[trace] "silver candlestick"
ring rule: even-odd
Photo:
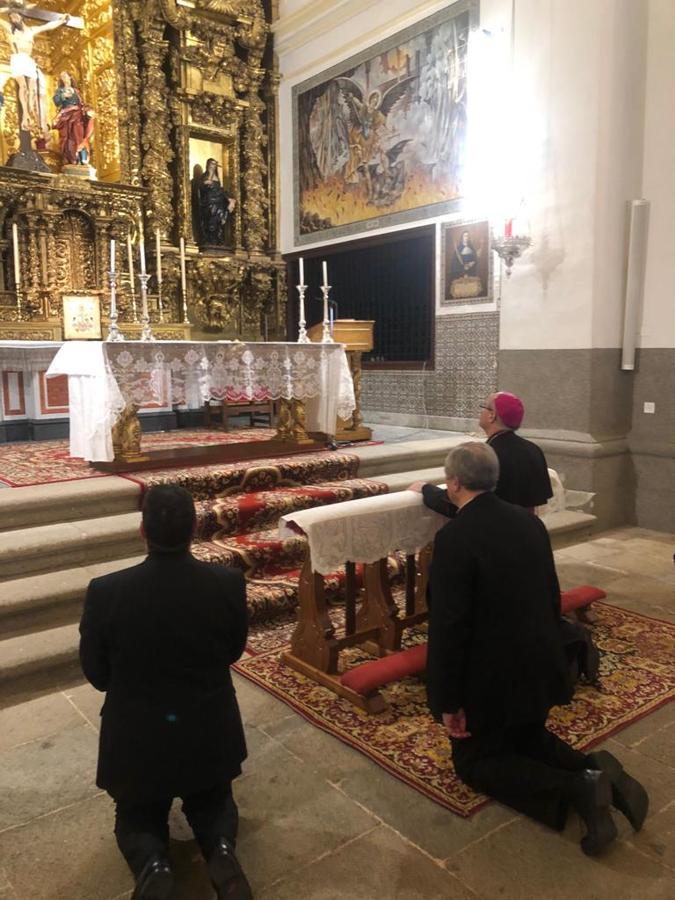
[[[307,343],[311,342],[306,330],[305,305],[305,294],[308,286],[300,284],[295,286],[299,293],[299,326],[298,343]]]
[[[130,278],[130,292],[131,296],[132,316],[132,321],[137,324],[138,321],[137,308],[135,287],[134,283],[133,274]]]
[[[139,278],[141,286],[142,312],[142,322],[141,341],[154,341],[155,339],[151,329],[148,309],[147,296],[147,288],[149,277],[147,274],[140,274]]]
[[[120,331],[117,324],[118,316],[116,300],[117,284],[117,276],[115,271],[109,271],[110,297],[110,324],[108,334],[106,340],[114,342],[126,340]]]
[[[187,295],[184,291],[182,295],[183,317],[183,323],[187,325],[191,325],[188,314]]]
[[[323,295],[323,320],[322,343],[335,343],[331,333],[328,306],[329,293],[331,289],[330,285],[325,284],[320,287]]]
[[[159,322],[163,324],[164,318],[163,310],[162,283],[162,279],[158,277],[158,308]]]

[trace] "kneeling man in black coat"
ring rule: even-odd
[[[183,809],[203,853],[219,898],[251,898],[250,888],[234,854],[238,817],[230,786],[246,756],[246,743],[229,667],[242,655],[247,635],[246,586],[241,572],[196,560],[189,552],[196,522],[192,496],[180,487],[166,485],[150,488],[144,501],[142,531],[150,553],[142,564],[90,581],[81,624],[80,658],[84,673],[96,689],[107,692],[102,712],[97,782],[116,802],[115,834],[120,848],[137,880],[133,900],[164,900],[172,891],[173,878],[167,855],[169,834],[168,817],[174,796],[182,798]]]
[[[550,707],[570,702],[572,690],[560,627],[560,593],[549,537],[543,522],[523,508],[501,500],[493,492],[498,481],[499,461],[489,445],[471,442],[452,449],[445,461],[448,499],[459,508],[456,516],[436,534],[430,577],[430,607],[427,682],[430,708],[438,720],[442,720],[452,741],[453,760],[457,774],[466,784],[556,829],[563,829],[570,805],[579,812],[588,830],[580,845],[586,854],[596,855],[615,839],[617,832],[609,808],[612,803],[627,816],[636,830],[642,826],[649,803],[644,788],[624,772],[619,761],[605,751],[586,755],[569,746],[545,727]]]

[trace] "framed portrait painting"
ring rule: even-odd
[[[467,58],[470,32],[478,25],[478,0],[457,0],[456,3],[292,88],[293,122],[295,245],[325,240],[458,210],[463,196],[467,130]]]
[[[488,302],[492,300],[493,273],[489,221],[483,220],[470,222],[446,223],[442,224],[441,239],[442,252],[441,261],[442,282],[441,307],[457,304]]]
[[[63,324],[64,340],[101,340],[100,298],[96,296],[72,295],[63,295]]]

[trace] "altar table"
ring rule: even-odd
[[[299,415],[298,404],[303,405],[302,416],[309,431],[330,435],[334,433],[336,417],[349,415],[354,408],[354,388],[344,349],[340,344],[269,343],[230,341],[129,341],[107,342],[70,341],[60,348],[47,372],[47,377],[67,374],[70,397],[70,454],[92,461],[113,461],[114,453],[111,429],[124,411],[151,402],[166,402],[167,392],[172,405],[201,407],[208,399],[237,401],[269,398],[289,402],[294,415]]]
[[[67,375],[70,395],[70,454],[92,461],[111,462],[115,456],[111,429],[131,410],[133,416],[140,405],[152,402],[166,402],[166,395],[172,405],[200,407],[209,399],[236,402],[269,399],[282,401],[279,438],[291,441],[306,432],[330,436],[334,434],[336,417],[347,418],[355,408],[354,389],[344,348],[341,344],[300,344],[295,343],[158,341],[85,342],[71,341],[61,346],[48,369],[47,376]]]

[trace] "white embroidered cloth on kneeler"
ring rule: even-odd
[[[333,504],[285,515],[280,519],[279,533],[282,538],[296,536],[299,529],[307,536],[313,571],[326,575],[342,567],[347,561],[369,563],[385,557],[394,550],[400,550],[408,554],[416,553],[432,541],[437,531],[448,522],[447,518],[427,508],[424,504],[421,494],[411,491],[402,491],[396,493]]]

